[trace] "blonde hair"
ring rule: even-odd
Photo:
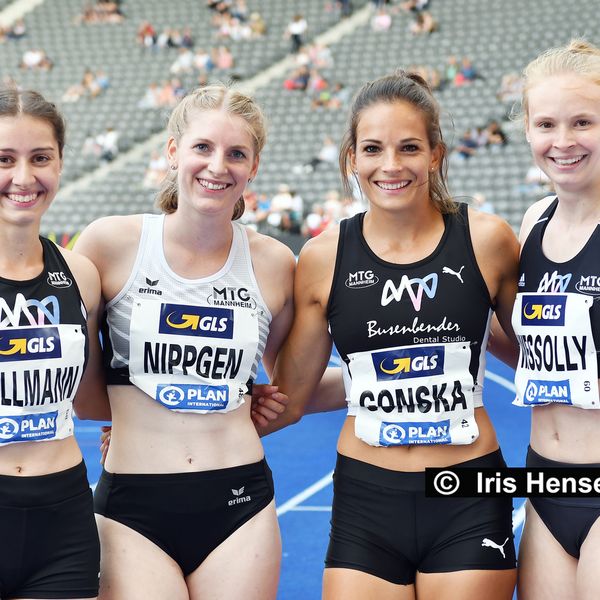
[[[548,49],[528,64],[523,71],[523,77],[524,83],[522,95],[522,108],[524,117],[527,118],[528,110],[528,94],[530,89],[541,80],[551,76],[563,74],[572,74],[584,77],[596,84],[600,84],[600,49],[583,39],[572,39],[567,45]]]
[[[350,178],[352,171],[350,162],[351,154],[356,152],[357,130],[362,113],[368,108],[379,103],[391,104],[399,101],[408,103],[422,113],[430,148],[439,150],[440,156],[439,165],[429,176],[429,194],[435,205],[442,214],[453,213],[457,211],[457,205],[451,197],[447,185],[448,154],[440,126],[440,108],[429,86],[421,76],[415,73],[399,70],[395,73],[370,82],[362,86],[353,99],[347,128],[340,147],[339,164],[345,194],[352,197],[352,189]]]
[[[196,111],[223,110],[232,115],[240,116],[246,123],[253,142],[255,156],[259,155],[266,143],[266,128],[265,119],[261,109],[253,99],[243,93],[229,88],[221,83],[198,88],[186,95],[174,109],[169,119],[167,130],[169,136],[179,143],[189,125],[191,114]],[[164,179],[157,196],[157,205],[164,213],[169,214],[177,210],[178,202],[177,171],[171,170]],[[235,203],[232,220],[242,217],[245,207],[243,196]]]

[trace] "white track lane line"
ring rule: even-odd
[[[494,382],[497,383],[512,392],[516,392],[516,389],[513,382],[505,378],[490,371],[486,370],[485,373],[485,377]]]
[[[329,485],[332,480],[333,470],[312,485],[305,489],[277,508],[277,515],[280,516],[289,511],[294,509],[305,500],[312,496]]]
[[[525,520],[525,505],[526,501],[523,501],[519,507],[513,511],[513,533],[515,533],[523,524]]]

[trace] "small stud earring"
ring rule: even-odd
[[[177,165],[173,164],[171,164],[170,167],[170,169],[174,171],[177,170]]]

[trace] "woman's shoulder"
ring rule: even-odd
[[[471,237],[475,251],[488,255],[506,251],[506,249],[515,247],[518,243],[515,233],[510,225],[504,219],[497,215],[483,212],[470,208],[469,207],[468,212]]]
[[[251,255],[254,262],[259,261],[270,261],[277,263],[291,264],[295,263],[295,258],[291,249],[282,242],[273,237],[257,232],[250,228],[245,228],[246,233],[248,240]]]
[[[536,202],[527,209],[523,218],[520,230],[519,239],[522,245],[524,243],[535,224],[556,198],[556,195],[550,195]]]
[[[100,279],[98,271],[93,262],[85,256],[77,252],[58,246],[58,250],[63,257],[77,285],[88,311],[97,306],[100,295]]]
[[[111,254],[115,252],[121,252],[127,247],[133,244],[137,245],[141,234],[143,219],[143,215],[138,214],[134,215],[114,216],[103,217],[89,224],[82,232],[76,241],[75,248],[78,252],[82,252],[84,248],[96,249],[100,249],[104,252]]]
[[[96,220],[89,224],[84,230],[81,235],[91,236],[94,235],[102,235],[108,232],[115,234],[124,234],[128,232],[138,232],[141,230],[144,214],[134,214],[132,215],[116,215],[103,217]]]

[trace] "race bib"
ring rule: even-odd
[[[553,403],[565,404],[588,409],[599,408],[597,355],[591,327],[590,310],[593,303],[592,297],[574,293],[554,294],[518,293],[511,321],[520,346],[520,354],[515,376],[516,396],[514,403],[519,406],[538,406]]]
[[[368,352],[357,352],[349,355],[349,369],[352,376],[350,404],[356,408],[355,435],[372,446],[387,446],[429,444],[469,444],[475,441],[479,434],[474,415],[474,381],[469,369],[471,354],[470,345],[464,341],[444,344],[398,347]]]
[[[0,445],[23,441],[42,441],[65,438],[73,434],[72,404],[82,377],[85,357],[85,335],[80,325],[69,324],[0,329]]]
[[[129,369],[131,382],[166,408],[180,412],[210,413],[231,411],[243,403],[258,345],[258,318],[255,312],[245,309],[199,306],[157,302],[153,299],[137,299],[133,304],[131,316]]]

